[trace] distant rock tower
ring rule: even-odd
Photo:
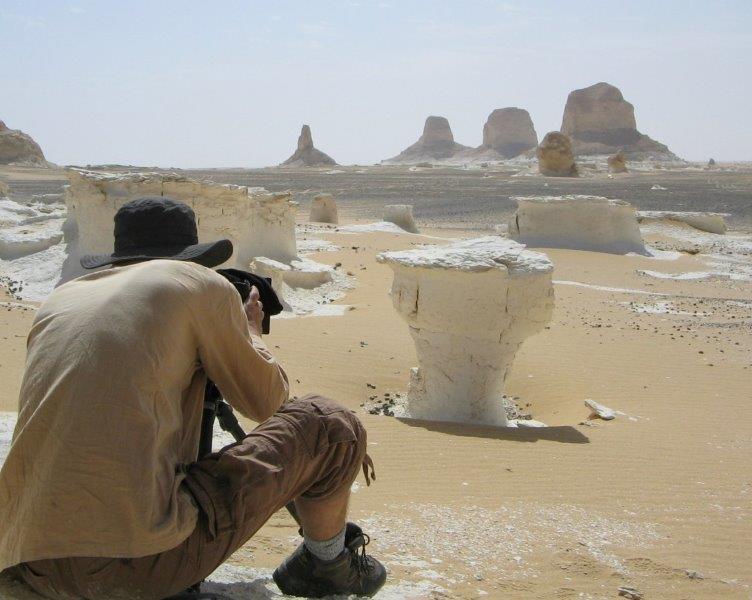
[[[451,158],[456,154],[469,148],[455,142],[448,120],[441,116],[429,116],[425,122],[423,133],[417,142],[406,149],[398,155],[384,161],[385,163],[400,164],[415,164],[423,162],[434,162]]]
[[[528,111],[514,107],[508,107],[494,110],[489,116],[483,128],[483,143],[480,149],[493,149],[503,158],[512,158],[537,146],[538,138]]]
[[[298,167],[321,166],[329,166],[337,164],[331,157],[314,147],[310,128],[307,124],[302,126],[296,150],[292,156],[282,163],[282,166],[294,166]]]
[[[620,90],[611,84],[601,82],[586,88],[572,91],[569,95],[565,106],[561,131],[571,138],[575,155],[613,155],[621,149],[628,158],[637,159],[655,158],[676,160],[676,156],[664,145],[639,132],[636,127],[633,105],[625,100]]]

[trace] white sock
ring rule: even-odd
[[[340,533],[328,540],[321,541],[313,540],[304,533],[304,543],[308,550],[315,556],[321,560],[326,561],[331,561],[338,557],[344,550],[346,527],[343,527]]]

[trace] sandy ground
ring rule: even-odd
[[[637,269],[675,273],[706,270],[700,258],[686,254],[676,260],[551,250],[556,280],[650,293],[616,292],[578,285],[556,284],[556,309],[550,327],[523,344],[504,390],[550,428],[513,430],[418,422],[368,414],[360,407],[372,396],[406,391],[410,367],[416,364],[413,344],[388,295],[392,270],[375,262],[375,253],[438,240],[408,234],[368,233],[353,235],[316,233],[342,248],[310,257],[353,273],[358,283],[339,303],[353,307],[341,317],[308,317],[274,321],[267,342],[288,371],[295,395],[317,390],[360,412],[369,432],[369,448],[377,467],[377,481],[368,489],[362,479],[353,487],[352,514],[374,538],[368,550],[388,564],[392,583],[409,587],[391,588],[388,597],[511,598],[615,598],[620,586],[636,587],[648,598],[752,598],[752,361],[752,286],[747,282],[662,280],[637,274]],[[23,365],[25,339],[34,310],[5,299],[0,306],[0,410],[15,411]],[[233,566],[259,569],[261,580],[296,544],[296,528],[287,515],[279,513],[229,561]],[[613,421],[588,420],[587,397],[623,412]],[[266,591],[255,597],[275,597],[267,581]]]
[[[368,489],[361,478],[353,488],[352,514],[373,537],[369,550],[386,563],[392,575],[384,598],[616,598],[620,586],[636,587],[647,598],[752,598],[752,282],[725,278],[677,280],[646,276],[638,270],[674,274],[709,271],[706,257],[683,254],[675,260],[544,249],[555,264],[556,307],[550,327],[522,344],[504,390],[548,428],[517,430],[418,422],[368,414],[362,405],[406,390],[410,370],[417,362],[407,326],[390,305],[391,269],[374,261],[378,251],[440,241],[426,236],[383,233],[345,234],[313,232],[341,248],[308,256],[353,274],[357,285],[336,303],[352,307],[341,316],[275,320],[267,342],[289,373],[294,395],[315,391],[332,397],[359,411],[369,431],[369,450],[377,465],[377,481]],[[288,516],[280,512],[235,556],[216,581],[249,581],[233,589],[241,598],[278,598],[268,573],[297,543],[296,528]],[[0,411],[14,411],[23,370],[25,339],[34,315],[34,304],[12,300],[0,292]],[[731,210],[750,189],[745,179],[722,184],[705,173],[649,175],[688,188],[704,178]],[[55,192],[62,172],[51,170],[44,179],[22,169],[10,173],[16,195]],[[464,231],[452,214],[436,214],[442,228],[423,232],[434,237],[478,235],[478,231]],[[621,412],[614,421],[589,420],[583,401],[591,398]],[[690,243],[650,232],[646,239],[663,249],[693,249]],[[487,201],[467,221],[498,221],[490,188]],[[361,201],[343,202],[345,218],[362,217]],[[649,179],[634,176],[635,191]],[[323,181],[346,176],[319,174]],[[426,192],[425,207],[437,202]],[[511,187],[529,184],[510,180]]]

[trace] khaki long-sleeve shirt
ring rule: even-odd
[[[267,419],[287,399],[289,387],[285,373],[257,336],[251,335],[238,293],[224,278],[209,269],[187,262],[156,260],[92,273],[57,288],[39,309],[28,338],[28,355],[20,395],[19,417],[8,457],[0,472],[0,570],[21,562],[60,557],[133,557],[153,554],[175,547],[194,530],[198,509],[182,486],[181,466],[196,460],[207,374],[218,386],[227,400],[242,414],[259,422]]]

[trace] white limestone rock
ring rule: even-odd
[[[419,231],[415,223],[412,211],[413,209],[412,205],[396,204],[398,205],[386,205],[384,208],[384,213],[383,220],[394,224],[406,231],[412,233],[418,233]]]
[[[313,222],[317,222],[334,224],[338,224],[338,213],[336,201],[331,194],[317,194],[313,199],[311,204],[309,221]]]
[[[518,209],[509,222],[509,236],[513,239],[532,247],[560,248],[623,254],[632,252],[642,254],[646,252],[637,221],[634,207],[627,202],[598,196],[569,195],[565,196],[544,196],[514,197],[518,204]]]
[[[639,222],[672,221],[684,223],[696,229],[717,234],[725,234],[728,228],[725,217],[730,216],[726,213],[679,211],[637,211],[637,218]]]
[[[419,366],[412,371],[407,400],[409,413],[414,418],[507,426],[508,422],[500,397],[504,380],[522,341],[543,328],[552,315],[554,295],[551,276],[553,265],[544,254],[527,250],[522,244],[495,236],[460,241],[446,246],[431,246],[405,251],[381,253],[376,260],[390,266],[395,273],[391,293],[394,307],[408,323],[416,348]]]
[[[69,249],[69,258],[64,266],[62,280],[66,281],[81,274],[78,258],[83,254],[109,253],[114,249],[113,221],[116,211],[125,203],[135,198],[152,195],[169,197],[186,203],[194,209],[197,218],[199,242],[203,242],[226,238],[233,242],[234,253],[226,265],[245,269],[256,256],[263,256],[286,263],[296,258],[295,217],[297,206],[290,193],[270,193],[263,189],[194,180],[174,174],[148,173],[110,173],[75,170],[68,170],[70,185],[66,193],[68,216],[66,239]]]
[[[615,419],[617,415],[616,411],[601,404],[595,401],[587,398],[584,402],[587,407],[591,410],[593,414],[604,420],[611,420]]]
[[[8,184],[1,180],[0,181],[0,199],[9,196],[9,188]]]

